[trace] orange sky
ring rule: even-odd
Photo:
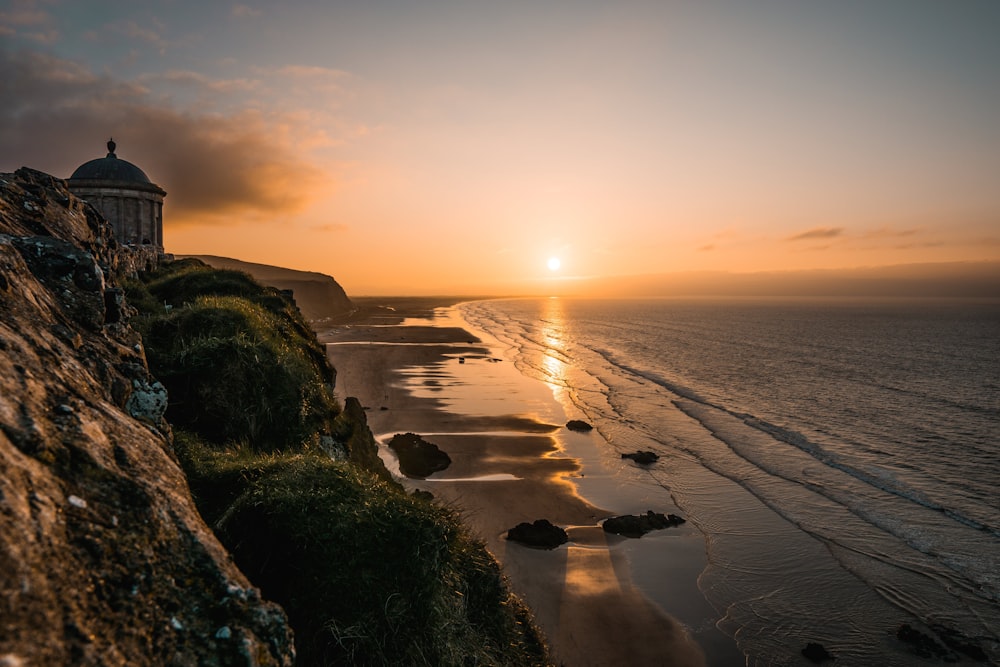
[[[886,0],[876,3],[705,2],[400,3],[376,1],[352,8],[317,2],[211,4],[166,0],[146,3],[0,2],[2,112],[0,171],[28,165],[61,176],[104,152],[104,141],[114,135],[118,157],[134,162],[168,192],[164,214],[166,249],[179,254],[213,254],[331,274],[352,294],[548,292],[570,278],[702,270],[757,271],[854,267],[927,262],[1000,260],[1000,39],[1000,5],[991,1]],[[552,256],[562,259],[558,273],[546,268]]]

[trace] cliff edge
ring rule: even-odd
[[[354,306],[342,287],[333,277],[322,273],[302,271],[210,255],[191,255],[190,257],[197,259],[214,268],[244,271],[260,283],[283,290],[290,290],[296,303],[304,318],[315,326],[331,319],[341,317],[353,311]]]
[[[172,450],[170,427],[163,420],[167,394],[149,372],[141,339],[130,326],[119,283],[124,277],[155,264],[157,257],[150,247],[119,247],[107,222],[88,205],[70,194],[63,181],[24,167],[13,174],[0,174],[0,587],[0,662],[7,664],[104,664],[290,665],[295,660],[291,634],[281,608],[262,600],[200,517]]]

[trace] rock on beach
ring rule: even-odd
[[[423,439],[418,435],[413,433],[395,434],[387,445],[396,453],[399,460],[401,472],[409,478],[424,479],[434,473],[445,469],[452,463],[449,455],[434,444]]]
[[[517,542],[531,547],[545,549],[553,549],[569,541],[565,530],[545,519],[539,519],[531,523],[523,522],[507,531],[507,540]]]
[[[633,538],[638,538],[652,531],[676,526],[685,523],[685,519],[673,514],[665,515],[661,513],[655,513],[651,510],[643,515],[625,515],[608,518],[603,524],[603,531]]]

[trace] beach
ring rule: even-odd
[[[739,664],[743,659],[733,643],[714,626],[718,616],[698,591],[697,580],[705,565],[704,537],[688,523],[632,539],[606,533],[598,523],[609,516],[647,512],[680,513],[665,493],[654,497],[628,480],[645,474],[641,467],[603,446],[598,431],[574,432],[564,426],[569,419],[584,419],[554,386],[522,375],[506,356],[502,345],[482,332],[470,330],[446,299],[355,299],[361,307],[353,320],[318,332],[337,371],[337,396],[358,398],[367,411],[369,426],[382,446],[394,434],[412,432],[437,445],[451,457],[451,466],[425,480],[400,478],[407,488],[431,491],[438,502],[455,507],[501,563],[514,591],[529,604],[550,646],[553,663],[569,665],[678,665]],[[506,540],[507,529],[542,518],[566,529],[570,542],[552,550],[531,548]],[[380,448],[389,469],[398,468],[385,446]]]

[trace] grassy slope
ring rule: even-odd
[[[129,302],[137,307],[152,372],[165,383],[172,397],[168,417],[177,428],[176,448],[203,516],[265,596],[284,605],[295,631],[300,664],[421,664],[436,665],[545,664],[544,648],[524,606],[508,590],[497,565],[480,542],[471,537],[454,512],[409,495],[387,478],[370,451],[362,413],[355,409],[340,412],[331,392],[333,375],[317,342],[299,314],[280,295],[238,272],[214,270],[185,259],[128,286]]]

